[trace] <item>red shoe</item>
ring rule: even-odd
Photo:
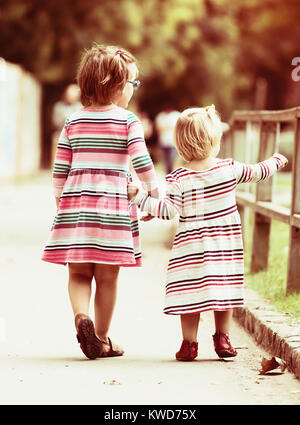
[[[176,353],[176,359],[180,361],[191,361],[195,359],[197,357],[198,353],[198,344],[197,342],[193,342],[191,343],[185,340],[183,340],[180,350]]]
[[[237,352],[232,346],[229,339],[229,335],[224,333],[218,332],[216,332],[213,336],[215,351],[220,358],[233,357],[237,356]]]

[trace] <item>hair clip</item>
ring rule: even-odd
[[[211,114],[215,112],[215,106],[213,103],[212,105],[205,107],[205,109],[209,117],[211,118]]]
[[[118,55],[122,56],[123,52],[121,50],[117,50],[115,54],[116,55],[120,54]]]

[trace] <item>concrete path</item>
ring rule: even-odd
[[[230,339],[240,354],[232,361],[220,361],[214,352],[211,336],[214,332],[213,312],[204,313],[199,332],[199,355],[197,361],[190,363],[178,362],[173,358],[180,345],[181,339],[179,318],[162,314],[165,275],[169,254],[165,242],[172,231],[172,223],[155,219],[147,223],[141,222],[144,264],[143,268],[123,268],[120,275],[118,301],[111,329],[111,337],[125,348],[126,354],[123,358],[90,360],[84,357],[76,340],[72,314],[67,292],[67,268],[42,262],[40,258],[55,213],[50,174],[46,173],[26,184],[1,187],[0,260],[1,280],[0,291],[0,404],[153,404],[196,405],[209,404],[300,404],[300,381],[288,372],[263,376],[259,375],[261,358],[271,356],[257,346],[252,338],[234,321]]]

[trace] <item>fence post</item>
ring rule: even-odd
[[[271,228],[271,218],[255,212],[254,219],[253,240],[251,262],[251,273],[255,273],[259,271],[267,269],[268,265],[270,232]],[[259,161],[263,161],[272,155],[275,151],[278,138],[278,126],[279,124],[271,122],[262,122],[260,128]],[[256,191],[256,201],[261,201],[272,202],[272,196],[273,178],[271,177],[257,184]]]
[[[230,146],[231,148],[231,157],[238,161],[242,162],[246,162],[246,152],[247,148],[246,144],[247,142],[246,138],[247,130],[247,126],[246,122],[242,121],[235,121],[232,128],[232,137]],[[246,218],[245,207],[242,205],[237,205],[238,211],[240,215],[241,224],[244,244],[245,244],[246,236],[245,228],[246,222]]]
[[[252,142],[251,137],[252,129],[252,125],[251,121],[246,121],[245,133],[244,146],[242,162],[247,164],[251,162],[251,151],[252,145],[251,147]],[[247,230],[249,223],[249,208],[239,205],[238,206],[238,210],[240,214],[242,227],[243,243],[245,249],[247,242],[246,236],[247,236],[246,228]],[[246,184],[242,184],[239,189],[241,192],[250,193],[250,187]]]
[[[287,276],[287,284],[286,293],[288,294],[294,292],[300,292],[300,228],[292,225],[290,227],[289,250]],[[300,214],[300,118],[297,118],[295,124],[294,150],[292,172],[292,194],[291,217],[295,214]]]

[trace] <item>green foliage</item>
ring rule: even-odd
[[[1,41],[0,54],[7,59],[21,64],[36,75],[42,82],[49,83],[68,81],[74,78],[80,53],[85,47],[89,47],[96,33],[100,34],[99,41],[106,42],[117,38],[113,35],[116,33],[109,16],[114,16],[114,22],[122,32],[126,26],[118,7],[119,2],[115,0],[105,1],[101,3],[97,0],[87,0],[83,2],[78,0],[65,0],[61,1],[53,0],[48,2],[37,0],[15,0],[14,2],[8,1],[3,2],[0,19],[1,29]]]
[[[222,114],[223,119],[227,119],[233,109],[252,108],[254,84],[258,76],[266,78],[269,84],[268,108],[282,107],[285,93],[285,86],[291,71],[291,59],[298,54],[300,8],[297,1],[291,0],[280,1],[276,0],[169,0],[52,0],[48,2],[39,0],[2,0],[0,16],[0,55],[10,61],[19,63],[35,74],[42,83],[61,85],[74,80],[77,66],[82,50],[91,46],[92,42],[121,45],[131,50],[139,59],[143,88],[139,94],[138,100],[142,107],[154,114],[169,100],[180,109],[191,105],[215,103]]]
[[[265,78],[269,86],[267,102],[268,109],[282,109],[285,104],[286,88],[289,81],[292,68],[291,63],[292,58],[299,55],[299,49],[297,45],[297,41],[300,35],[300,28],[298,23],[300,18],[300,13],[299,2],[296,0],[285,0],[284,2],[276,0],[236,0],[232,6],[234,19],[239,28],[239,54],[236,69],[237,75],[241,74],[248,77],[248,81],[256,82],[253,77],[259,76]],[[240,99],[247,99],[249,96],[249,87],[245,89],[241,88],[239,93]]]

